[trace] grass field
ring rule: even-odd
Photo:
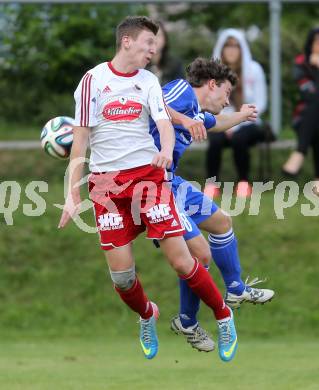
[[[100,339],[15,340],[2,342],[0,354],[0,389],[16,390],[124,390],[158,390],[162,389],[191,390],[221,389],[226,390],[240,390],[249,388],[259,390],[293,390],[297,389],[310,390],[318,389],[318,377],[319,363],[317,356],[319,344],[310,342],[304,343],[290,341],[289,339],[275,342],[249,341],[241,343],[235,360],[229,363],[220,362],[216,351],[206,354],[193,351],[181,338],[173,336],[162,338],[158,356],[151,361],[144,360],[136,339],[124,337],[110,341],[107,337]]]
[[[63,203],[63,176],[66,164],[49,158],[40,151],[2,152],[0,156],[0,181],[16,181],[21,189],[21,198],[13,216],[13,225],[8,227],[0,214],[0,390],[86,389],[208,389],[213,388],[226,389],[319,389],[318,372],[319,301],[318,288],[318,217],[306,217],[301,214],[301,204],[309,202],[301,195],[295,205],[284,210],[284,220],[278,220],[274,211],[274,194],[271,190],[263,195],[259,215],[249,217],[247,209],[233,220],[240,248],[243,275],[269,277],[267,285],[276,290],[276,299],[264,306],[245,305],[235,314],[240,346],[236,360],[228,364],[222,363],[215,352],[211,354],[200,354],[194,351],[181,339],[171,334],[168,328],[170,319],[177,312],[178,294],[176,277],[166,264],[160,252],[141,236],[134,244],[138,271],[149,296],[157,302],[162,310],[159,328],[161,344],[159,356],[151,362],[145,360],[138,346],[136,316],[123,306],[113,291],[96,235],[84,233],[73,224],[63,231],[56,231],[60,210],[54,207],[54,203]],[[47,207],[42,216],[26,217],[24,205],[33,203],[25,195],[26,186],[32,180],[45,180],[48,184],[48,192],[41,193]],[[181,171],[184,176],[203,182],[203,152],[193,152],[186,155]],[[286,157],[288,151],[273,154],[274,179],[277,184],[281,180],[279,167]],[[200,314],[201,323],[216,334],[208,308],[202,307]],[[223,171],[226,180],[232,178],[232,165],[226,153]],[[311,166],[309,161],[299,179],[300,184],[311,179]],[[216,268],[212,266],[211,271],[219,286],[223,286]],[[88,211],[84,216],[86,221],[92,224],[92,214]]]
[[[5,123],[1,123],[0,126],[0,143],[1,141],[24,140],[39,140],[41,129],[40,127],[40,129],[35,126],[30,125],[28,126],[19,124]]]
[[[39,140],[41,130],[41,126],[45,126],[45,123],[39,124],[38,126],[34,125],[27,125],[29,126],[19,124],[7,123],[0,123],[0,141],[25,140]],[[281,139],[294,139],[295,137],[293,130],[289,127],[285,126],[281,131],[279,137]]]

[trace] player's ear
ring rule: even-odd
[[[130,37],[128,36],[123,36],[122,39],[122,47],[125,49],[129,49],[130,45]]]
[[[214,90],[215,89],[217,84],[216,85],[216,81],[215,79],[211,79],[208,81],[208,85],[210,90]]]

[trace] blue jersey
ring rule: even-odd
[[[176,111],[185,115],[193,119],[200,120],[202,121],[207,129],[214,127],[216,123],[214,115],[206,112],[202,112],[194,91],[190,84],[185,79],[178,79],[168,83],[162,88],[166,104]],[[179,160],[185,151],[190,145],[192,142],[192,138],[188,130],[187,130],[180,125],[174,125],[176,140],[173,155],[173,162],[170,171],[174,172],[178,165]],[[150,133],[152,134],[156,146],[160,151],[160,138],[158,130],[154,121],[151,118],[150,123]]]

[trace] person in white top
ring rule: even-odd
[[[225,109],[222,113],[236,111],[245,103],[253,103],[257,108],[259,117],[255,123],[245,122],[232,128],[224,133],[213,133],[209,135],[209,146],[206,157],[206,164],[208,177],[216,177],[216,181],[220,181],[220,172],[223,147],[229,147],[233,148],[234,162],[236,167],[238,178],[238,184],[236,190],[237,196],[249,196],[251,192],[251,188],[249,183],[250,163],[250,157],[249,148],[259,142],[263,141],[265,137],[260,117],[265,111],[267,107],[267,88],[265,74],[260,64],[253,60],[250,49],[242,31],[230,28],[221,32],[213,51],[212,57],[220,59],[234,71],[238,77],[238,82],[231,95],[230,100],[230,106]],[[217,190],[211,189],[206,189],[207,195],[211,191],[217,195]]]
[[[100,235],[101,247],[105,252],[111,276],[116,290],[123,301],[134,311],[140,315],[140,341],[144,355],[149,360],[157,354],[158,344],[156,332],[157,306],[148,299],[139,280],[136,276],[131,242],[146,228],[148,238],[160,240],[160,245],[170,264],[181,278],[187,281],[189,286],[212,310],[217,320],[221,322],[220,328],[220,338],[225,356],[225,360],[231,360],[237,350],[237,338],[231,310],[226,306],[222,297],[210,275],[200,263],[190,255],[183,237],[184,232],[170,187],[165,180],[165,169],[171,166],[175,137],[174,131],[167,112],[158,80],[154,75],[143,69],[150,61],[156,50],[156,34],[159,27],[147,17],[127,17],[117,28],[117,51],[114,58],[109,62],[102,63],[85,74],[75,92],[76,112],[73,143],[70,159],[70,177],[69,190],[59,226],[63,228],[78,211],[81,202],[78,184],[82,177],[83,163],[78,164],[78,160],[85,158],[89,138],[91,147],[89,189],[94,206],[97,227]],[[160,133],[161,151],[156,148],[149,132],[149,115],[153,118]],[[229,337],[230,331],[234,337]]]

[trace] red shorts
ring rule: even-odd
[[[90,197],[94,204],[96,224],[99,232],[102,249],[107,250],[126,245],[133,240],[147,228],[147,238],[154,239],[162,239],[166,236],[182,236],[184,232],[171,189],[171,183],[165,181],[165,170],[148,165],[139,167],[115,172],[101,173],[92,173],[89,178],[89,187]]]

